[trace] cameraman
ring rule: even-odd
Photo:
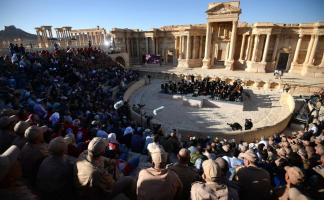
[[[252,129],[253,125],[252,120],[250,119],[245,119],[245,130],[249,130]]]

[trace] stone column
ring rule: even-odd
[[[70,35],[69,30],[66,30],[67,38],[70,38]]]
[[[56,35],[57,39],[59,39],[58,34],[58,30],[55,30]]]
[[[156,48],[155,54],[158,55],[160,54],[159,49],[159,38],[155,38],[155,50]]]
[[[68,38],[67,31],[68,30],[64,29],[64,37],[67,39]]]
[[[185,59],[186,58],[185,55],[185,51],[184,53],[185,47],[185,36],[181,36],[181,43],[182,41],[181,46],[181,59]]]
[[[87,32],[86,35],[86,42],[87,40],[86,45],[88,46],[90,40],[92,44],[90,32]]]
[[[182,36],[179,36],[179,57],[178,55],[179,59],[182,59]]]
[[[99,47],[102,43],[101,42],[102,39],[101,38],[101,32],[98,32],[97,35],[97,40]]]
[[[245,45],[246,34],[243,34],[242,37],[242,42],[240,52],[240,56],[239,60],[243,60],[244,49]]]
[[[95,46],[96,44],[95,40],[95,36],[93,32],[91,34],[92,45]]]
[[[191,59],[196,59],[196,48],[197,50],[196,43],[196,36],[190,36],[193,37],[193,40],[191,45],[192,47]]]
[[[252,57],[251,61],[256,62],[256,57],[257,49],[259,41],[259,35],[257,34],[256,33],[255,37],[253,51]]]
[[[229,57],[227,58],[229,58],[228,61],[232,61],[230,62],[234,61],[235,46],[236,40],[237,25],[237,21],[233,21],[232,24],[232,30],[231,34],[230,47]]]
[[[89,38],[89,32],[86,32],[85,35],[85,42],[86,40],[85,44],[87,47],[90,39]]]
[[[211,39],[212,35],[211,28],[211,24],[209,23],[207,23],[206,37],[205,46],[205,50],[203,62],[203,66],[201,67],[206,68],[210,68],[210,53]]]
[[[191,37],[189,33],[187,36],[187,42],[186,46],[187,44],[186,54],[186,58],[187,60],[191,59]]]
[[[168,64],[168,49],[162,49],[162,51],[164,54],[164,64]],[[173,62],[173,61],[172,60],[172,62]]]
[[[309,42],[307,51],[305,59],[304,64],[307,64],[309,59],[310,54],[312,49],[312,45],[314,40],[314,35],[311,35],[311,38]]]
[[[96,46],[97,44],[96,37],[96,33],[94,32],[92,33],[93,45]]]
[[[319,37],[318,35],[313,36],[315,37],[312,47],[312,49],[308,63],[312,65],[313,63],[314,58],[316,51],[318,43]]]
[[[199,50],[199,58],[200,60],[203,56],[203,35],[200,36]]]
[[[229,58],[230,44],[230,42],[227,42],[226,47],[226,52],[225,59],[223,60],[227,61]]]
[[[85,43],[86,39],[85,37],[87,36],[83,33],[82,34],[82,45],[86,45],[86,41]]]
[[[128,39],[126,35],[124,39],[125,39],[125,43],[124,41],[125,45],[125,52],[129,53],[129,50]]]
[[[155,37],[152,37],[152,51],[154,52],[151,52],[155,55],[156,54],[155,47]]]
[[[249,60],[249,56],[251,52],[252,40],[253,36],[251,33],[249,36],[246,52],[245,59],[247,62]]]
[[[177,60],[178,58],[177,52],[179,52],[178,44],[179,38],[178,40],[178,36],[175,36],[175,40],[174,53],[174,58],[175,56]]]
[[[75,34],[71,33],[72,37],[76,39],[73,43],[75,43],[76,46],[81,46],[81,33],[77,32],[79,33],[73,33]]]
[[[145,37],[145,46],[146,54],[148,54],[148,37]]]
[[[276,39],[273,53],[272,58],[272,62],[275,62],[276,60],[277,53],[280,39],[280,35],[278,33],[276,36]]]
[[[78,46],[80,41],[79,40],[79,33],[71,33],[71,38],[73,37],[77,40],[72,41],[71,39],[71,44],[73,46]]]
[[[134,56],[133,45],[133,39],[131,38],[128,39],[129,47],[129,54],[132,56]]]
[[[192,59],[197,59],[197,52],[198,54],[200,53],[196,50],[200,50],[198,49],[197,48],[197,42],[198,36],[193,36],[192,52]]]
[[[60,30],[58,30],[57,35],[58,33],[58,37],[62,40],[63,38],[62,31]]]
[[[127,53],[128,51],[129,55],[133,55],[132,50],[130,42],[131,43],[130,39],[131,40],[130,38],[127,38],[126,42],[127,40]]]
[[[95,35],[94,34],[95,38],[95,42],[97,46],[99,45],[99,41],[98,38],[99,40],[97,32],[94,33]]]
[[[47,34],[46,30],[47,29],[43,30],[44,38],[45,39],[47,39]]]
[[[268,51],[269,44],[270,38],[270,34],[269,32],[266,36],[265,46],[264,49],[262,59],[262,63],[266,63],[266,59]]]
[[[83,40],[81,39],[83,39],[82,35],[83,37],[82,33],[78,33],[79,46],[81,47],[83,44]]]
[[[324,67],[324,51],[323,53],[321,63],[319,66],[322,67]]]
[[[56,37],[59,41],[60,38],[59,31],[57,30],[55,30],[56,34]]]
[[[139,41],[139,37],[137,37],[136,40],[136,46],[137,50],[136,54],[140,61],[140,50]]]
[[[49,34],[49,37],[52,38],[53,38],[51,29],[48,30]]]
[[[302,39],[303,35],[299,35],[298,41],[296,47],[293,60],[292,63],[293,64],[297,64],[298,56],[299,56],[299,52],[302,41]]]
[[[71,41],[72,44],[70,45],[77,46],[78,46],[80,41],[79,40],[79,33],[71,33],[71,39],[73,37],[77,40]]]
[[[63,29],[62,28],[61,33],[62,39],[65,39],[65,34]]]
[[[85,34],[85,39],[86,41],[85,46],[88,46],[89,38],[89,33],[87,31]]]
[[[90,40],[92,45],[94,45],[92,32],[89,32],[89,40]]]
[[[100,44],[103,45],[104,45],[105,40],[104,37],[105,39],[104,33],[100,33]]]
[[[99,38],[100,36],[100,44],[103,45],[104,45],[104,44],[105,38],[104,40],[105,36],[104,38],[104,33],[100,33]]]

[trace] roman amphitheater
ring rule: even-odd
[[[57,37],[53,41],[52,26],[46,26],[36,27],[37,39],[36,45],[40,48],[49,48],[56,42],[62,47],[70,47],[77,48],[91,45],[105,50],[109,47],[108,52],[112,59],[125,67],[138,71],[144,78],[129,87],[123,99],[132,104],[146,104],[140,114],[132,110],[134,119],[142,123],[145,119],[144,113],[150,115],[154,109],[164,105],[163,110],[153,117],[152,123],[162,124],[163,128],[168,131],[174,127],[178,127],[178,132],[184,137],[191,135],[217,135],[223,137],[253,140],[261,135],[268,136],[274,133],[283,131],[287,126],[296,108],[295,100],[296,96],[313,94],[321,91],[324,85],[324,22],[293,24],[270,23],[259,22],[252,24],[239,21],[241,10],[239,0],[221,3],[209,3],[205,13],[207,17],[207,24],[199,24],[164,26],[145,31],[134,29],[124,29],[114,28],[109,32],[99,27],[92,29],[73,29],[69,26],[55,28]],[[169,81],[189,80],[192,75],[197,81],[208,77],[212,80],[222,80],[229,84],[238,79],[242,81],[245,93],[242,103],[217,101],[211,100],[206,96],[197,98],[181,95],[168,95],[160,93],[160,84]],[[246,131],[231,131],[227,123],[237,122],[244,125],[244,119],[252,119],[254,125],[252,130]],[[145,60],[147,55],[157,56],[159,63],[150,63]],[[283,71],[283,76],[280,80],[273,76],[275,70]],[[146,79],[147,75],[151,76],[153,80]]]
[[[284,199],[323,199],[324,195],[324,21],[294,24],[271,22],[254,22],[250,24],[241,20],[254,10],[263,16],[281,17],[285,20],[324,19],[324,0],[312,1],[287,1],[229,0],[225,2],[209,3],[201,14],[207,18],[204,24],[171,25],[145,30],[122,28],[113,28],[108,31],[102,27],[76,29],[61,22],[74,22],[76,26],[85,26],[90,22],[107,23],[111,19],[121,26],[125,23],[143,25],[147,23],[158,23],[166,15],[165,21],[180,20],[175,17],[197,20],[198,16],[194,12],[203,1],[187,1],[179,7],[173,0],[164,0],[149,2],[131,1],[126,5],[124,1],[93,1],[88,5],[77,1],[51,2],[2,0],[0,4],[4,23],[26,24],[25,29],[35,28],[36,34],[30,34],[10,24],[0,31],[0,200],[78,200],[94,199],[129,200],[181,200],[222,199],[261,200]],[[61,26],[55,28],[48,24],[39,26],[45,19]],[[260,6],[265,9],[267,13],[260,12]],[[252,20],[259,15],[251,15]]]

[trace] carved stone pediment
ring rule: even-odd
[[[221,4],[216,5],[208,9],[206,12],[208,15],[219,15],[232,14],[236,13],[240,14],[241,13],[241,9],[238,7],[233,6],[228,4],[221,3]]]

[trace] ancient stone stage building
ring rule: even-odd
[[[74,39],[73,45],[76,46],[83,46],[88,45],[89,41],[91,41],[91,44],[95,46],[100,46],[104,45],[107,37],[107,33],[105,29],[98,26],[96,27],[98,28],[88,29],[75,29],[71,31],[71,34]]]
[[[163,64],[170,65],[174,65],[181,68],[225,68],[229,70],[244,70],[248,72],[271,72],[276,69],[280,69],[290,73],[296,73],[305,76],[324,77],[324,22],[307,23],[297,24],[261,23],[247,24],[238,20],[241,13],[240,5],[240,1],[234,1],[222,3],[209,3],[206,11],[207,19],[207,24],[168,26],[148,31],[144,31],[128,29],[112,29],[111,34],[115,45],[120,48],[122,52],[128,52],[131,64],[142,64],[142,56],[148,53],[162,56]]]
[[[60,28],[54,28],[56,35],[56,39],[52,33],[52,26],[42,26],[35,28],[37,35],[37,42],[39,48],[46,48],[53,47],[53,43],[58,43],[62,47],[79,47],[88,46],[90,40],[92,45],[93,46],[98,47],[103,46],[107,36],[107,33],[105,29],[98,26],[96,28],[82,29],[73,29],[69,26],[65,26]]]
[[[37,44],[39,48],[49,48],[52,44],[52,43],[50,39],[53,38],[52,31],[52,26],[40,26],[42,27],[37,27],[35,28],[37,36]]]

